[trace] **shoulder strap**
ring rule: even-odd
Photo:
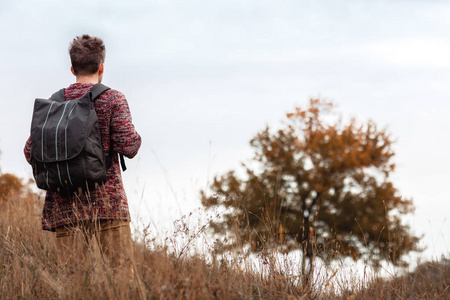
[[[104,85],[100,83],[97,84],[96,84],[90,89],[91,97],[92,101],[96,99],[98,97],[104,92],[110,89],[109,87]],[[127,169],[124,158],[123,154],[119,153],[120,163],[123,171],[125,171]]]
[[[64,94],[65,90],[64,88],[56,92],[52,95],[50,99],[54,101],[60,102],[64,102],[65,100],[65,96]]]
[[[110,89],[109,87],[104,85],[101,83],[96,83],[90,90],[91,96],[92,98],[90,99],[94,100],[98,97],[104,92]]]
[[[119,153],[121,168],[122,166],[122,171],[126,171],[127,168],[125,162],[123,154]]]
[[[91,99],[93,100],[100,96],[102,93],[110,89],[109,87],[104,85],[100,83],[96,84],[90,89],[90,90],[92,97]],[[65,100],[65,89],[63,88],[56,92],[51,96],[51,100],[60,102],[64,102]]]
[[[98,97],[104,92],[110,89],[109,87],[102,84],[103,83],[97,83],[99,84],[95,84],[90,90],[91,96],[92,101],[96,99]],[[120,161],[121,166],[123,171],[127,170],[123,154],[119,153]]]

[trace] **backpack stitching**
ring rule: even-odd
[[[46,119],[42,128],[41,144],[42,160],[44,160],[44,129],[48,119],[48,117],[50,113],[52,107],[55,102],[52,102],[52,103],[47,114]]]
[[[61,122],[64,116],[68,103],[67,101],[64,106],[64,109],[60,119],[57,125],[55,135],[55,148],[56,156],[56,160],[58,160],[58,146],[57,142],[58,134],[58,130]],[[59,172],[59,169],[58,170]],[[62,182],[61,183],[62,185]]]
[[[68,155],[67,150],[67,128],[69,124],[69,122],[67,121],[65,129],[65,158],[66,160]],[[76,102],[70,111],[67,118],[68,120],[74,109],[77,105],[78,103]]]

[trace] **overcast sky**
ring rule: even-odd
[[[49,97],[53,92],[74,82],[67,49],[73,37],[86,33],[103,38],[107,49],[104,83],[126,94],[138,132],[144,140],[138,157],[129,161],[124,177],[133,217],[152,222],[161,230],[181,215],[199,207],[199,190],[206,187],[214,176],[236,168],[252,155],[247,142],[267,124],[275,126],[296,106],[305,106],[311,96],[334,100],[343,116],[354,117],[363,122],[372,119],[381,127],[387,126],[395,140],[397,169],[393,179],[403,196],[414,199],[416,214],[408,219],[417,234],[424,234],[425,258],[434,258],[449,254],[450,168],[450,5],[445,1],[270,1],[266,0],[212,1],[67,1],[49,0],[43,1],[1,0],[0,5],[0,112],[0,167],[2,172],[11,172],[29,178],[32,171],[24,159],[22,150],[29,133],[34,97]]]

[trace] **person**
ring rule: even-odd
[[[87,255],[95,240],[100,247],[102,256],[118,267],[131,257],[131,242],[130,217],[127,199],[122,180],[118,154],[131,158],[137,154],[141,144],[141,138],[133,125],[129,107],[125,95],[113,88],[102,93],[94,102],[94,107],[97,114],[103,152],[107,165],[107,178],[105,183],[80,195],[66,195],[47,191],[42,213],[42,229],[56,232],[56,245],[59,263],[63,265],[81,266],[80,261],[87,261]],[[105,47],[101,38],[85,35],[75,37],[68,48],[71,61],[71,71],[76,78],[76,83],[72,84],[66,89],[64,94],[66,101],[76,99],[87,93],[93,85],[102,81],[104,72]],[[31,137],[25,144],[24,152],[27,161],[31,164]]]

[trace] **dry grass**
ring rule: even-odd
[[[378,278],[374,279],[367,289],[362,290],[356,295],[354,299],[384,299],[388,300],[392,299],[450,299],[450,260],[443,259],[439,262],[429,262],[419,265],[414,272],[399,277],[395,277],[385,280]]]
[[[203,255],[196,254],[191,250],[197,246],[193,239],[198,238],[204,227],[192,233],[188,232],[186,221],[182,221],[177,235],[185,235],[185,238],[168,238],[165,245],[157,245],[155,241],[147,238],[146,234],[133,244],[135,266],[132,280],[122,277],[115,276],[107,266],[96,258],[93,250],[89,266],[74,274],[69,274],[65,269],[58,268],[54,234],[41,230],[41,217],[42,199],[32,193],[24,185],[16,190],[6,192],[0,205],[0,262],[1,266],[0,277],[0,299],[175,299],[262,299],[305,298],[312,293],[292,283],[291,279],[281,278],[275,280],[255,273],[244,267],[235,265],[235,261],[222,259],[212,260]],[[183,244],[174,244],[181,240]]]
[[[57,266],[55,240],[53,233],[42,231],[40,218],[42,199],[28,190],[26,186],[13,180],[16,184],[10,188],[0,187],[0,299],[450,299],[449,279],[450,275],[450,263],[445,260],[439,263],[429,263],[421,265],[416,272],[402,277],[366,279],[349,278],[339,281],[335,271],[324,270],[317,272],[314,279],[308,287],[303,287],[299,267],[293,266],[291,259],[272,253],[264,253],[256,258],[250,259],[241,253],[229,255],[217,255],[214,250],[217,244],[205,244],[206,254],[199,254],[197,250],[199,241],[207,237],[204,231],[206,224],[193,229],[189,229],[190,220],[184,219],[180,220],[176,232],[161,244],[150,238],[146,229],[134,244],[134,272],[132,280],[114,274],[107,265],[96,259],[93,251],[90,265],[73,275]]]

